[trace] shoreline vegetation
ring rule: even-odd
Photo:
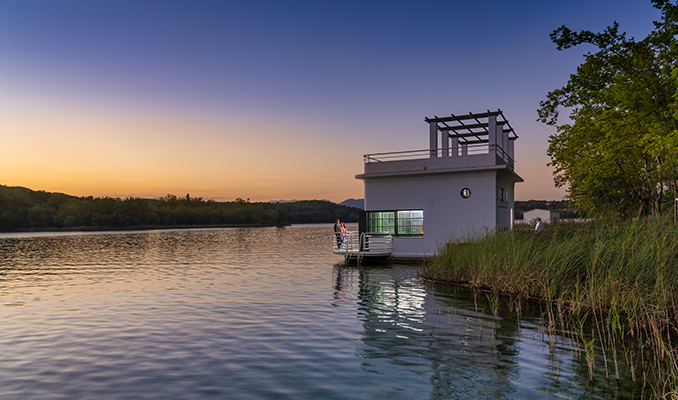
[[[333,223],[337,217],[346,222],[358,222],[360,209],[321,200],[307,200],[282,203],[253,202],[239,198],[229,202],[219,202],[189,196],[180,197],[170,194],[157,199],[129,198],[125,199],[106,197],[79,197],[0,185],[0,232],[79,231],[198,228],[218,227],[279,226],[306,223]]]
[[[429,281],[459,284],[484,292],[497,303],[500,296],[511,295],[516,302],[515,311],[520,314],[520,303],[535,299],[541,301],[547,333],[553,333],[557,326],[562,332],[570,332],[574,341],[578,343],[589,370],[589,377],[593,380],[595,368],[604,368],[608,377],[620,380],[620,367],[629,368],[634,382],[650,385],[657,396],[676,398],[678,386],[678,288],[678,230],[671,218],[655,217],[624,222],[618,219],[599,219],[584,223],[560,223],[549,225],[546,231],[537,234],[531,229],[517,227],[512,231],[490,233],[484,236],[463,238],[462,244],[447,245],[420,269],[420,275]],[[600,354],[596,354],[596,346],[602,349]]]

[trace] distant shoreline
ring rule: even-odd
[[[120,227],[106,227],[90,226],[68,227],[31,228],[24,228],[13,230],[0,230],[0,233],[38,233],[43,232],[47,233],[52,232],[103,232],[126,231],[157,230],[186,229],[199,229],[222,228],[234,228],[257,227],[281,227],[290,226],[293,224],[287,223],[281,224],[221,224],[199,225],[143,225]]]

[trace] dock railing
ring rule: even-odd
[[[361,250],[360,249],[359,232],[355,231],[350,231],[343,235],[339,232],[335,232],[333,236],[333,252],[338,252],[347,253]]]
[[[392,254],[393,246],[393,239],[391,235],[371,232],[364,232],[350,231],[343,235],[336,231],[332,237],[332,248],[334,253],[344,255],[346,260],[355,259],[359,262],[365,257],[386,257]]]
[[[387,235],[376,233],[369,232],[365,232],[361,234],[360,241],[362,245],[361,247],[362,251],[366,253],[379,254],[386,254],[390,255],[393,250],[393,239],[391,235]]]

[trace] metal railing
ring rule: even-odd
[[[504,162],[512,168],[514,167],[514,161],[506,151],[502,148],[497,145],[495,145],[495,147],[496,155],[500,157]]]
[[[471,144],[457,147],[417,150],[402,151],[398,152],[377,153],[367,154],[363,156],[364,164],[394,161],[417,160],[433,158],[456,157],[489,154],[494,153],[510,166],[514,167],[514,161],[505,150],[498,145],[492,145],[485,143],[479,144]],[[453,154],[456,149],[457,154]]]
[[[348,253],[360,250],[360,244],[358,232],[350,231],[343,235],[339,232],[335,232],[332,237],[333,242],[332,245],[334,251],[336,251]]]
[[[344,254],[346,261],[354,257],[359,263],[365,256],[389,256],[393,250],[393,239],[391,235],[387,235],[371,232],[364,232],[360,233],[356,231],[350,231],[343,235],[339,232],[335,232],[332,237],[332,248],[335,253]]]
[[[393,250],[393,239],[391,235],[387,235],[369,232],[363,232],[360,239],[362,251],[366,253],[370,253],[369,252],[382,254],[386,253],[390,254]]]

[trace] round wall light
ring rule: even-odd
[[[460,193],[463,198],[469,198],[471,195],[471,190],[468,188],[463,188]]]

